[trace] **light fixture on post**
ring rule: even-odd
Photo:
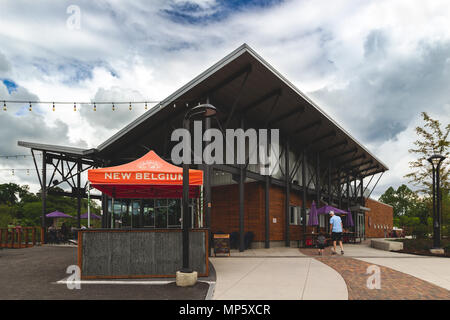
[[[195,272],[190,268],[189,255],[189,242],[190,222],[191,220],[189,216],[189,163],[183,163],[182,167],[183,169],[183,177],[182,200],[182,246],[183,258],[181,270],[176,274],[177,278],[176,282],[178,286],[191,286],[195,284],[197,280],[197,272]],[[189,131],[190,129],[190,122],[191,120],[207,118],[215,115],[217,111],[213,105],[209,104],[202,104],[188,110],[185,115],[183,121],[183,128]]]
[[[441,164],[445,157],[439,154],[434,154],[426,160],[432,164],[432,182],[433,204],[433,244],[432,253],[440,253],[444,251],[441,247],[440,230],[441,221],[440,206],[440,177],[439,173]]]

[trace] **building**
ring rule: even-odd
[[[389,168],[325,113],[312,101],[247,45],[243,44],[238,48],[97,147],[89,150],[19,141],[18,145],[43,153],[43,164],[53,164],[53,174],[45,169],[39,179],[44,192],[55,192],[50,186],[67,182],[72,189],[61,194],[82,198],[86,196],[79,173],[90,168],[122,164],[140,157],[151,149],[166,160],[170,160],[171,150],[175,142],[169,141],[174,128],[181,128],[186,110],[200,103],[212,103],[219,111],[216,119],[204,119],[203,128],[236,128],[279,129],[281,153],[275,170],[269,175],[261,175],[259,165],[207,164],[191,165],[204,171],[205,182],[201,198],[192,203],[192,222],[194,227],[207,228],[213,233],[219,232],[238,233],[240,250],[246,249],[244,240],[246,232],[253,232],[254,246],[303,245],[307,235],[314,227],[307,227],[308,211],[313,200],[320,206],[328,204],[351,211],[355,225],[352,229],[360,239],[370,235],[372,224],[368,222],[368,217],[379,218],[371,209],[380,207],[378,203],[367,199],[374,175],[385,172]],[[127,227],[180,228],[180,201],[175,199],[116,199],[113,210],[106,196],[102,194],[104,228]],[[392,217],[386,214],[379,224],[392,226]],[[320,227],[327,228],[327,217],[321,216]],[[63,170],[64,162],[71,170]],[[43,212],[46,212],[44,195]],[[61,179],[53,179],[60,174]]]

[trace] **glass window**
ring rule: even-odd
[[[155,207],[155,227],[158,228],[167,228],[167,206],[163,207]]]
[[[168,199],[168,227],[180,227],[181,225],[181,220],[180,222],[181,214],[181,201],[178,199]]]
[[[155,227],[155,218],[154,205],[154,201],[153,199],[143,200],[143,226],[146,227]]]

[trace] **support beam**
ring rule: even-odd
[[[46,178],[47,174],[46,165],[46,151],[42,151],[42,183],[41,188],[42,208],[42,226],[46,231],[45,217],[47,209],[46,202],[47,195]]]
[[[243,107],[240,111],[245,114],[251,110],[255,108],[274,96],[278,98],[281,94],[282,92],[281,88],[278,88],[258,98],[249,104]]]
[[[285,146],[285,201],[285,245],[286,247],[290,247],[290,236],[289,232],[290,220],[290,168],[289,157],[290,151],[289,146],[289,142],[287,139]]]
[[[332,156],[335,158],[338,158],[346,155],[349,154],[357,152],[357,148],[352,148],[354,149],[351,149],[342,153]]]
[[[332,184],[332,178],[331,180],[332,172],[332,167],[331,160],[329,160],[328,163],[328,202],[330,206],[333,201]]]
[[[303,113],[305,111],[305,107],[301,106],[297,107],[293,110],[283,114],[272,120],[268,123],[268,126],[271,127],[275,124],[284,120],[294,115],[299,113]]]
[[[320,126],[321,124],[321,120],[317,120],[317,121],[312,122],[301,127],[295,130],[290,134],[293,135],[298,134],[300,133],[311,129],[317,126]]]
[[[319,208],[320,206],[321,189],[320,174],[320,155],[318,152],[316,155],[316,181],[315,185],[316,193],[316,204]]]
[[[318,153],[321,153],[330,151],[341,146],[349,144],[348,143],[348,142],[345,138],[345,140],[338,142],[335,144],[329,147],[319,150]]]
[[[350,205],[351,207],[350,200],[350,176],[348,172],[346,172],[346,190],[347,206],[347,211],[350,211]]]
[[[244,229],[244,213],[245,215],[244,206],[244,191],[245,171],[245,166],[244,164],[240,164],[239,185],[239,251],[242,252],[245,250],[245,245],[244,238],[245,234]],[[241,128],[244,129],[244,122],[242,118],[241,121]]]
[[[364,196],[363,189],[363,179],[365,178],[361,177],[360,180],[360,194],[361,202],[361,206],[365,206]]]
[[[270,193],[269,195],[270,189],[270,176],[268,175],[266,176],[265,187],[265,248],[270,248],[270,198]]]
[[[211,212],[212,208],[211,197],[212,193],[211,186],[211,182],[213,171],[212,165],[203,164],[205,179],[203,190],[204,194],[204,199],[205,203],[204,210],[206,217],[205,221],[206,223],[206,227],[208,231],[207,233],[208,239],[211,239],[211,225],[212,221]],[[207,117],[204,121],[205,121],[205,131],[211,128],[211,118]],[[208,251],[208,255],[211,255],[211,249],[210,251],[211,246],[209,246]],[[211,142],[205,142],[205,146],[209,144]],[[209,97],[206,101],[209,102]]]
[[[305,246],[306,236],[306,204],[307,198],[306,177],[306,154],[305,149],[302,153],[302,185],[303,189],[302,196],[302,221],[303,221],[302,225],[303,237],[303,241],[302,246]]]
[[[78,160],[77,167],[77,224],[78,228],[81,228],[81,195],[80,191],[81,185],[81,179],[82,163],[79,161]]]

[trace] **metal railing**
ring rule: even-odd
[[[11,227],[9,228],[0,228],[0,248],[25,248],[34,246],[40,244],[44,244],[44,232],[42,227]]]

